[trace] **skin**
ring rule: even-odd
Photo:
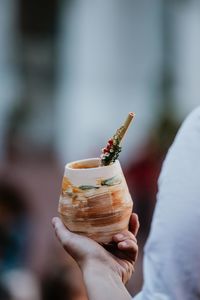
[[[53,218],[52,223],[55,230],[55,234],[65,250],[73,257],[78,264],[82,272],[89,299],[92,300],[102,300],[102,294],[104,300],[116,299],[121,300],[131,299],[131,298],[124,285],[130,278],[134,270],[134,267],[138,251],[137,241],[135,237],[137,233],[139,226],[138,218],[136,214],[132,214],[130,219],[129,230],[120,233],[114,236],[112,245],[107,246],[103,246],[92,240],[84,236],[72,233],[67,229],[59,218]]]

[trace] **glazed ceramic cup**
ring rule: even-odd
[[[62,192],[60,197],[58,211],[62,220],[69,230],[76,233],[85,235],[95,240],[100,243],[108,243],[112,241],[112,236],[115,234],[128,228],[129,221],[132,210],[133,203],[119,162],[118,160],[114,164],[107,166],[99,166],[100,162],[99,158],[94,158],[73,162],[66,165],[62,186]]]

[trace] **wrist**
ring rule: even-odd
[[[129,300],[132,298],[126,289],[119,274],[113,269],[107,265],[99,262],[99,261],[92,260],[87,262],[82,269],[83,277],[84,282],[87,290],[89,299],[95,300],[102,299],[102,295],[104,295],[103,299],[108,300],[112,299]]]
[[[120,276],[114,269],[104,262],[99,262],[99,261],[94,259],[94,260],[85,261],[82,265],[81,268],[83,275],[84,276],[102,276],[102,274],[106,275],[107,276],[112,276],[116,280],[122,282],[122,280]]]

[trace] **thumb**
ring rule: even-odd
[[[79,245],[80,247],[82,237],[69,231],[65,226],[61,220],[60,218],[56,217],[52,219],[52,224],[55,230],[55,234],[65,250],[78,262],[79,262],[81,254],[79,249],[80,249]]]
[[[130,218],[129,226],[129,230],[136,236],[138,232],[140,224],[139,226],[139,222],[137,214],[133,213],[132,214]]]
[[[60,218],[56,217],[52,219],[52,224],[55,230],[55,234],[65,250],[72,256],[79,265],[81,267],[86,261],[89,258],[93,255],[93,256],[98,252],[101,247],[94,241],[90,239],[85,236],[74,233],[68,230],[63,223]]]
[[[60,218],[56,217],[55,216],[52,220],[52,224],[54,228],[55,232],[56,235],[58,239],[63,246],[64,247],[68,244],[70,240],[71,232],[65,227]]]

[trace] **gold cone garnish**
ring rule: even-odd
[[[135,115],[134,113],[130,112],[128,115],[128,116],[123,124],[116,132],[112,138],[110,139],[109,140],[106,147],[102,149],[101,161],[101,165],[108,165],[114,163],[117,158],[118,158],[119,154],[121,151],[121,143]]]

